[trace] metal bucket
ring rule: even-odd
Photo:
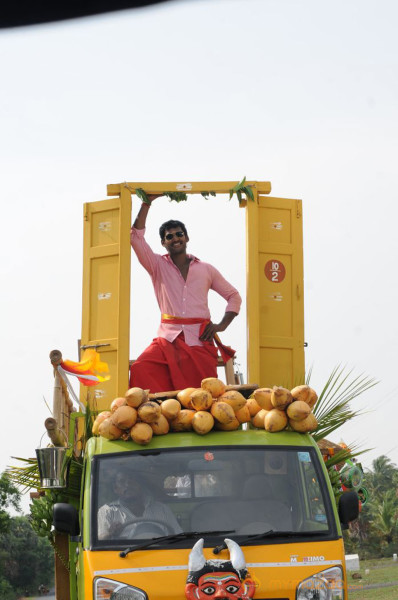
[[[48,447],[44,448],[38,448],[35,450],[37,458],[38,465],[41,482],[41,488],[48,489],[65,488],[67,485],[67,481],[71,456],[70,457],[69,447]]]

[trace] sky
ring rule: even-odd
[[[243,178],[271,182],[273,196],[303,200],[306,367],[312,367],[311,386],[320,391],[337,364],[379,381],[376,387],[353,402],[352,407],[366,412],[331,437],[372,449],[360,458],[364,468],[370,468],[373,459],[383,454],[398,465],[394,404],[397,393],[397,248],[398,42],[396,34],[398,7],[394,0],[336,0],[332,4],[315,0],[189,0],[51,24],[0,31],[0,175],[2,200],[1,271],[1,351],[3,410],[7,423],[1,437],[0,472],[15,461],[12,457],[29,457],[40,444],[52,399],[53,378],[48,353],[58,347],[66,358],[76,361],[81,322],[83,203],[106,199],[106,184],[128,181],[237,181]],[[157,199],[148,222],[148,240],[160,252],[157,229],[168,217],[184,220],[190,233],[189,251],[216,266],[243,294],[243,308],[222,339],[237,350],[237,360],[245,374],[246,360],[244,211],[225,196],[207,202],[196,197],[181,206]],[[132,260],[131,358],[135,358],[156,334],[158,311],[147,274]],[[213,296],[210,303],[214,319],[221,318],[225,304]],[[134,202],[133,219],[140,205]]]

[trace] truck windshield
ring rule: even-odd
[[[247,539],[250,535],[270,531],[274,532],[273,543],[278,532],[306,536],[311,534],[328,536],[336,533],[330,501],[318,457],[313,448],[282,447],[274,448],[236,446],[129,452],[94,457],[92,476],[92,502],[91,547],[121,547],[182,532],[214,532],[215,537],[220,531],[233,531],[234,539]],[[190,539],[180,543],[190,546]]]

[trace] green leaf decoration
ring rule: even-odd
[[[242,190],[245,194],[247,198],[248,198],[252,201],[254,201],[254,195],[252,190],[250,186],[245,186]]]
[[[235,185],[229,192],[229,199],[231,199],[235,193],[238,199],[239,203],[241,203],[243,198],[241,193],[245,194],[247,200],[254,201],[254,195],[250,185],[245,185],[246,179],[246,175],[242,180]]]
[[[239,190],[243,187],[246,180],[246,175],[242,180],[233,187],[231,191],[233,192],[237,192]]]
[[[188,197],[186,193],[182,192],[178,192],[166,191],[162,194],[169,198],[169,201],[177,201],[175,202],[187,201]]]
[[[250,186],[245,186],[246,176],[229,191],[229,201],[236,194],[240,203],[243,199],[242,193],[246,195],[246,199],[254,201],[254,195]],[[180,202],[187,201],[188,197],[185,192],[171,191],[165,191],[161,194],[165,196],[171,201]],[[138,198],[145,204],[150,204],[147,194],[142,188],[136,188],[134,191]],[[216,197],[216,191],[201,191],[200,193],[207,201],[210,196]]]
[[[140,198],[140,200],[146,204],[150,204],[148,197],[145,191],[141,188],[137,188],[136,187],[135,192],[138,198]]]
[[[203,191],[199,193],[207,200],[209,199],[209,196],[216,196],[216,193],[213,191]]]

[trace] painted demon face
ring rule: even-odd
[[[241,582],[239,578],[235,573],[223,572],[215,572],[202,575],[199,579],[197,585],[193,583],[187,583],[185,590],[187,600],[207,600],[210,598],[215,598],[219,600],[248,600],[254,596],[255,589],[254,582],[248,580]]]
[[[211,598],[222,600],[249,600],[254,597],[256,587],[254,582],[249,576],[242,550],[236,542],[227,538],[224,541],[230,553],[230,561],[206,559],[203,554],[204,538],[196,542],[190,553],[189,562],[189,572],[185,589],[186,600],[207,600]]]

